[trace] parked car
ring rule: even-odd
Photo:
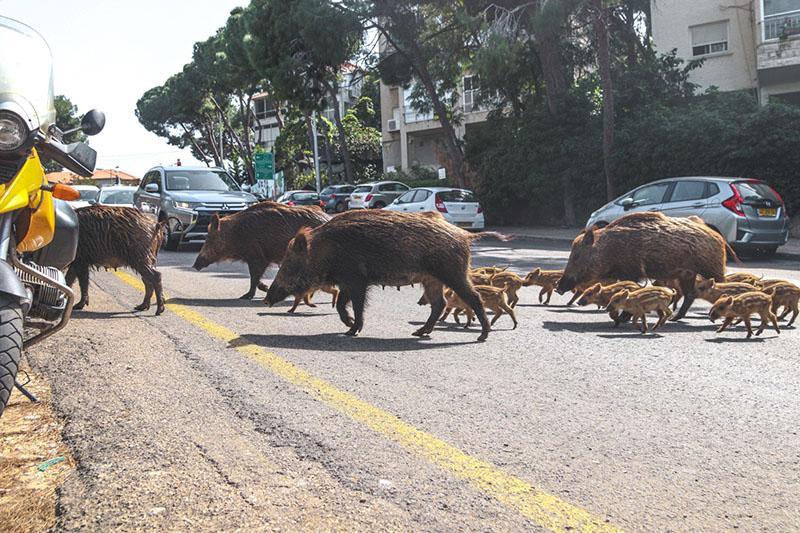
[[[294,190],[292,191],[287,191],[277,199],[277,202],[291,206],[298,205],[314,205],[323,207],[323,203],[320,198],[320,195],[313,191],[299,190]]]
[[[174,166],[157,166],[146,173],[134,195],[134,203],[137,208],[159,220],[166,220],[164,246],[168,250],[177,250],[181,243],[194,240],[204,240],[208,232],[208,226],[214,213],[223,216],[240,211],[257,202],[256,197],[244,191],[225,170],[218,168]]]
[[[367,183],[356,186],[349,198],[349,209],[363,209],[374,208],[379,209],[387,206],[410,189],[408,186],[402,183],[393,181],[385,181],[383,182]]]
[[[447,221],[460,227],[471,229],[482,229],[486,226],[482,208],[473,192],[464,189],[437,187],[413,188],[398,198],[391,204],[384,209],[401,212],[440,212]]]
[[[324,204],[324,208],[326,212],[335,212],[340,213],[348,209],[348,204],[351,193],[355,190],[355,186],[347,184],[342,184],[338,185],[332,185],[325,188],[320,192],[320,197]]]
[[[782,198],[773,188],[760,180],[723,177],[682,177],[664,179],[644,185],[623,195],[592,213],[587,223],[587,227],[594,225],[603,226],[628,213],[642,211],[658,211],[670,216],[681,217],[696,215],[721,234],[736,251],[759,251],[770,255],[788,241],[789,227],[789,218]]]
[[[96,203],[103,205],[134,207],[134,194],[138,188],[134,186],[116,185],[100,188],[97,198]]]
[[[72,186],[80,192],[80,199],[68,202],[74,209],[85,207],[89,205],[96,200],[98,194],[100,189],[96,186],[92,185],[77,185]]]

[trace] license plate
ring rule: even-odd
[[[469,222],[457,222],[456,225],[460,227],[471,227],[473,223]]]
[[[360,200],[361,198],[361,196],[353,196],[351,199],[355,201]]]
[[[758,212],[759,216],[764,217],[775,217],[777,214],[777,208],[758,208],[757,212]]]

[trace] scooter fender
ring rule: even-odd
[[[22,301],[24,300],[28,300],[29,296],[24,286],[13,267],[5,261],[0,261],[0,293],[8,295]]]

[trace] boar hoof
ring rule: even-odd
[[[361,331],[354,326],[353,325],[345,334],[346,336],[357,337],[359,333]]]
[[[265,283],[261,282],[259,282],[257,288],[258,286],[258,289],[264,292],[268,292],[268,287]]]
[[[86,302],[83,301],[79,301],[78,303],[73,306],[73,310],[80,310],[84,308],[86,306]]]
[[[481,335],[477,338],[478,342],[484,342],[487,340],[488,336],[488,331],[485,331],[481,333]]]
[[[247,293],[239,297],[239,299],[244,300],[249,300],[253,298],[254,294],[255,293]]]
[[[430,335],[430,330],[427,328],[423,327],[412,333],[413,336],[420,337],[426,337]]]
[[[150,304],[141,303],[133,308],[137,311],[145,311],[149,309],[150,308]]]
[[[165,307],[166,306],[162,305],[157,306],[157,307],[155,315],[157,316],[163,314],[164,310],[165,312]]]

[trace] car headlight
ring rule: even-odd
[[[174,206],[179,208],[188,209],[194,209],[200,205],[200,203],[195,202],[173,201]]]
[[[0,111],[0,151],[6,151],[11,152],[20,148],[26,141],[29,133],[23,119],[14,113],[7,111]]]

